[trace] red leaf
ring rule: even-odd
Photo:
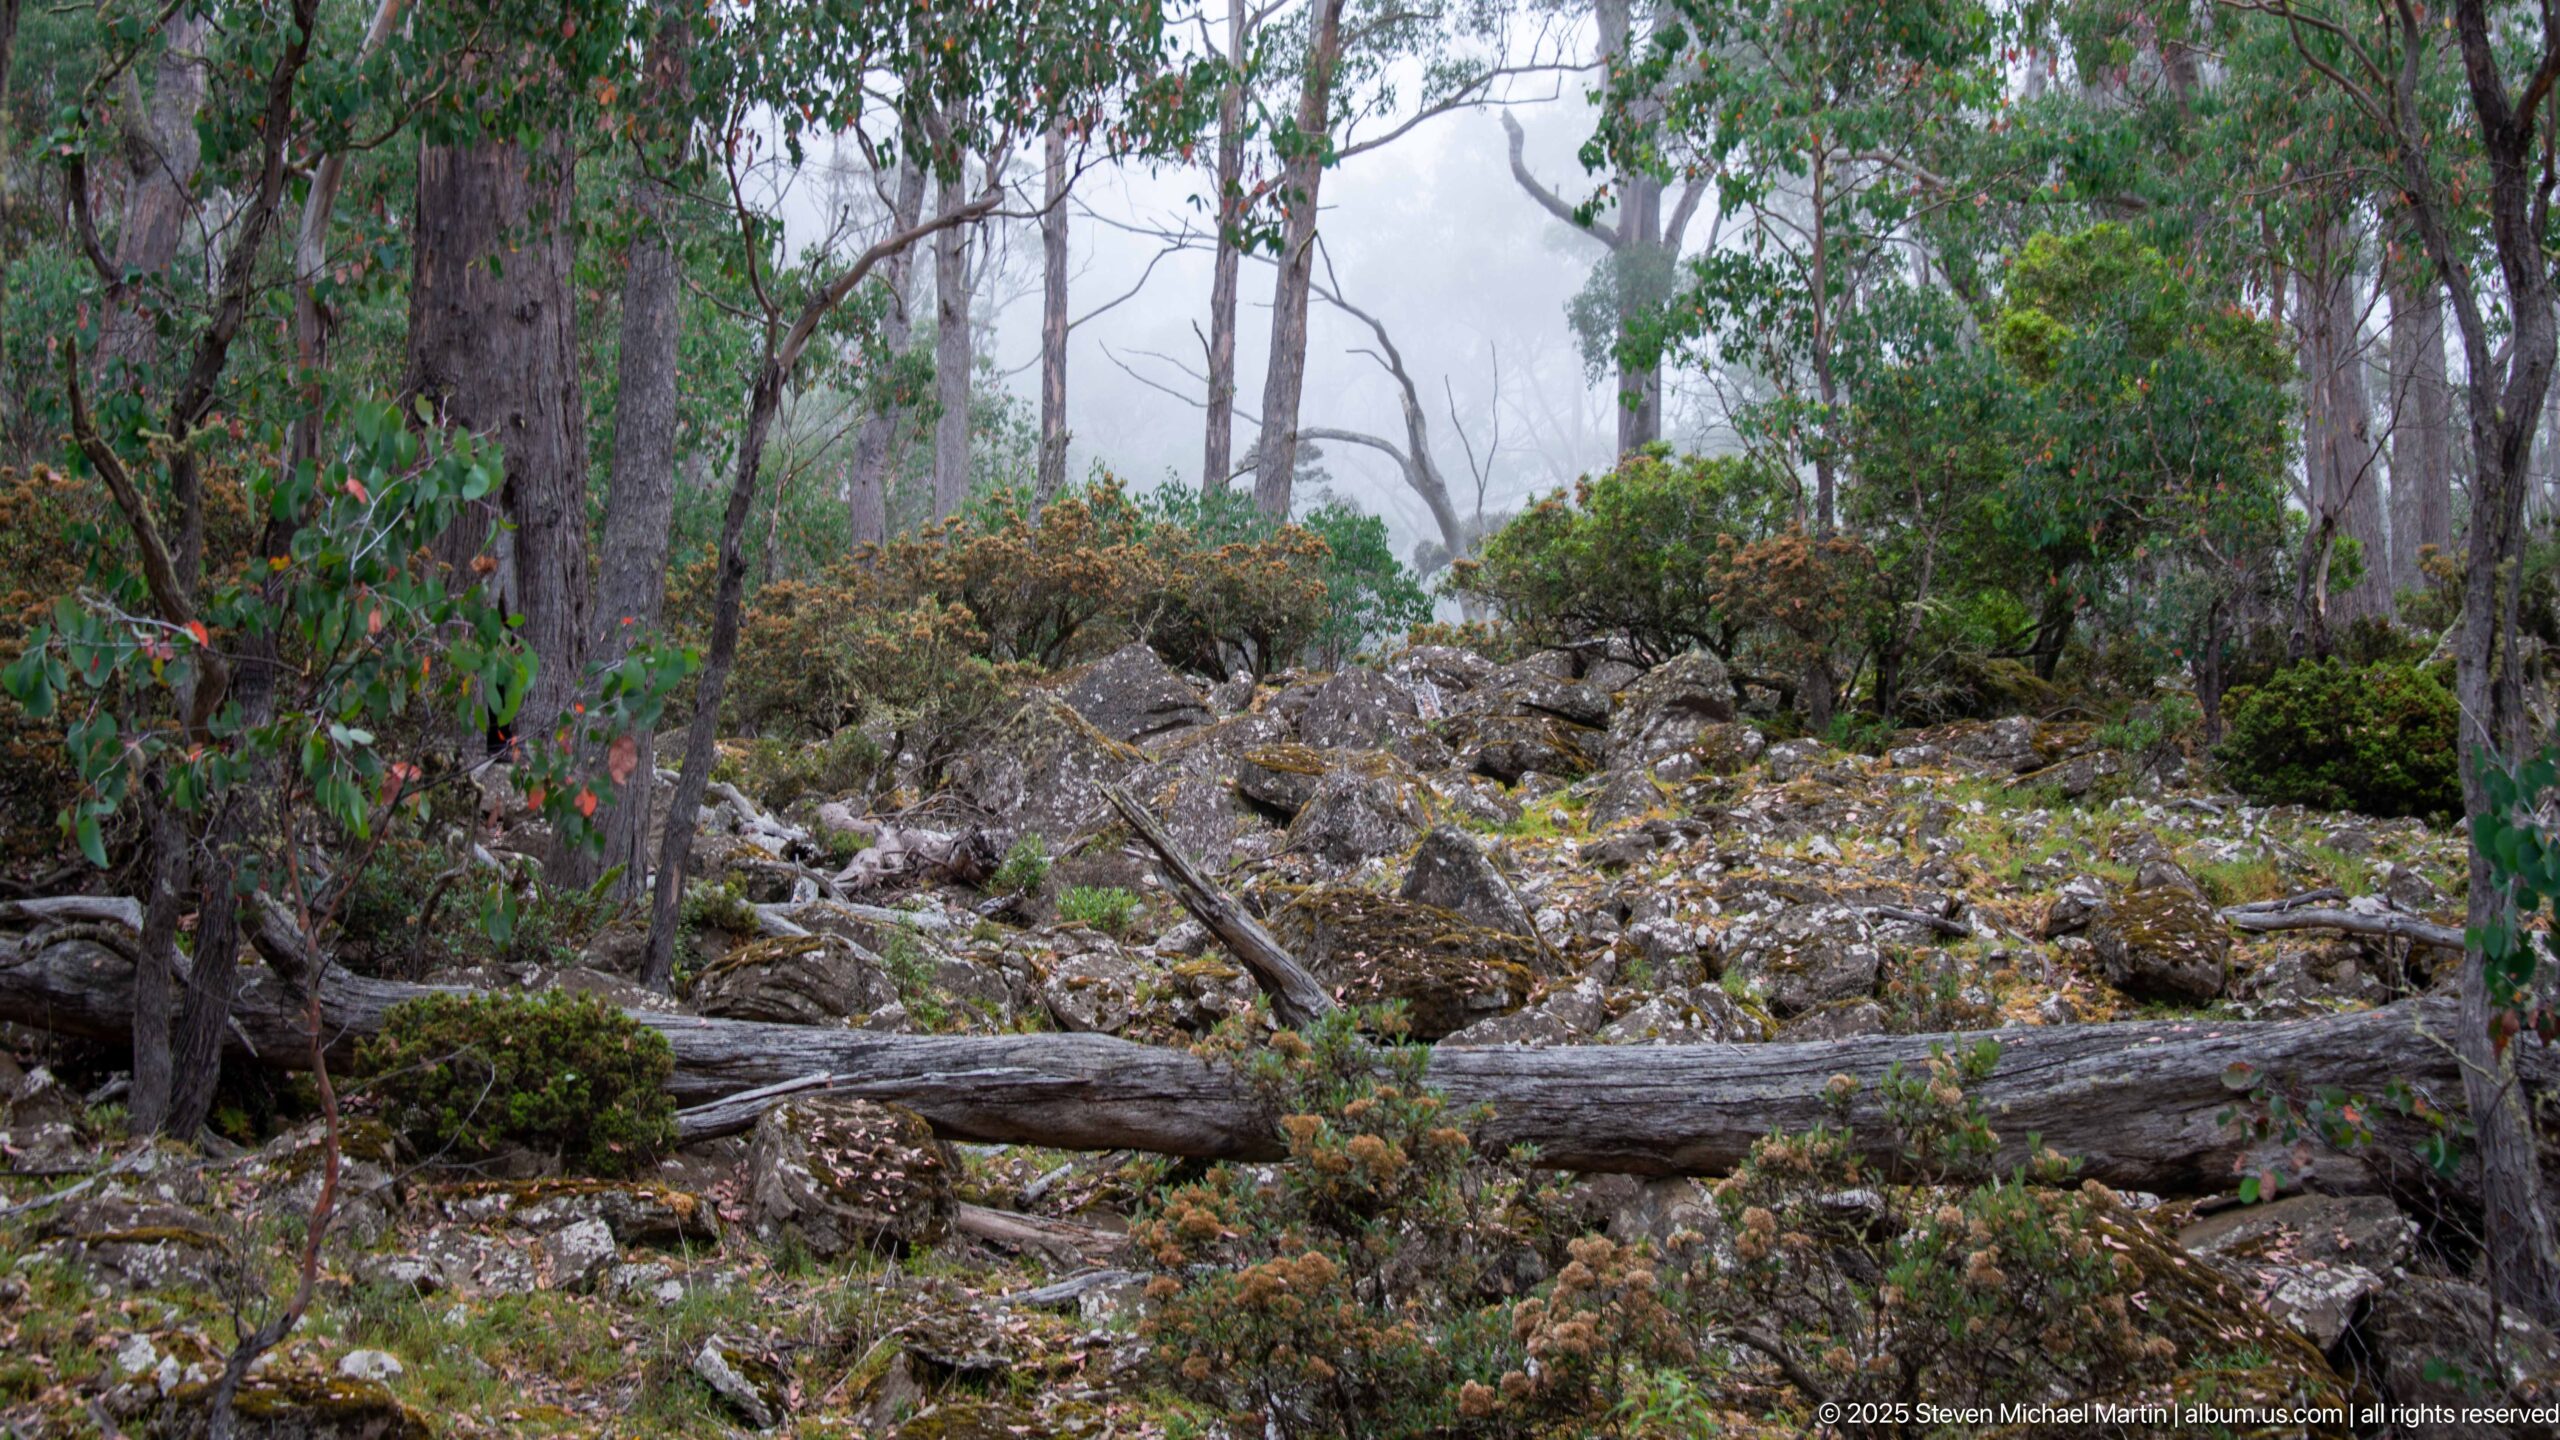
[[[628,734],[616,738],[609,747],[606,758],[608,771],[617,786],[628,784],[637,767],[637,750],[636,739]]]
[[[210,647],[209,634],[205,625],[199,620],[189,620],[185,628],[200,647]]]
[[[597,797],[591,788],[582,787],[575,800],[576,807],[584,818],[592,818],[597,808],[598,802]]]

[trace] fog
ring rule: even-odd
[[[1344,297],[1386,325],[1430,412],[1432,449],[1462,514],[1475,509],[1479,479],[1485,513],[1500,513],[1610,461],[1615,423],[1611,382],[1589,378],[1565,309],[1604,252],[1596,240],[1549,216],[1514,183],[1497,114],[1485,107],[1444,115],[1327,173],[1319,244]],[[1102,466],[1137,486],[1199,482],[1203,448],[1202,371],[1212,260],[1205,248],[1163,253],[1162,231],[1208,234],[1206,169],[1108,167],[1088,171],[1077,185],[1071,235],[1069,406],[1071,475]],[[1319,297],[1313,302],[1302,427],[1361,430],[1404,444],[1396,385],[1375,359],[1369,329]],[[1594,188],[1575,155],[1593,128],[1584,75],[1525,81],[1509,111],[1524,127],[1529,166],[1553,191],[1578,201]],[[1003,238],[991,290],[995,364],[1007,388],[1038,405],[1038,236],[1024,226]],[[1366,447],[1333,443],[1316,460],[1336,496],[1386,518],[1401,554],[1435,532],[1390,458]],[[1236,455],[1253,444],[1267,352],[1272,265],[1248,259],[1240,288]],[[1683,422],[1674,405],[1666,429]]]

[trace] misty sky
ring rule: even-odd
[[[1500,442],[1487,509],[1503,508],[1609,462],[1615,427],[1607,386],[1589,383],[1564,309],[1602,252],[1596,241],[1551,218],[1517,188],[1508,170],[1502,127],[1490,109],[1446,114],[1390,145],[1351,159],[1326,176],[1321,236],[1345,295],[1387,325],[1431,412],[1433,451],[1463,513],[1474,504],[1467,455],[1449,418],[1450,388],[1481,465],[1494,436],[1494,357],[1501,361]],[[1164,257],[1137,296],[1076,328],[1070,345],[1071,474],[1099,461],[1140,486],[1174,475],[1196,484],[1203,448],[1201,410],[1130,376],[1114,358],[1156,382],[1198,396],[1211,262],[1205,250]],[[1313,304],[1303,425],[1365,430],[1402,443],[1396,388],[1382,367],[1353,350],[1371,344],[1367,328],[1318,299]],[[1101,216],[1149,228],[1206,227],[1190,197],[1208,193],[1205,171],[1094,170],[1079,183],[1079,198]],[[1523,93],[1563,92],[1561,101],[1515,105],[1533,171],[1570,200],[1590,191],[1574,152],[1592,130],[1583,76],[1536,82]],[[1162,245],[1079,213],[1074,220],[1070,314],[1077,317],[1130,289]],[[1015,235],[1000,294],[995,361],[1015,392],[1037,401],[1038,281],[1037,235]],[[1325,445],[1323,463],[1340,493],[1387,519],[1403,554],[1418,535],[1435,534],[1389,458],[1361,446]],[[1241,285],[1238,409],[1258,414],[1268,336],[1272,266],[1248,260]],[[1236,453],[1244,455],[1255,429],[1239,420]],[[1176,357],[1191,374],[1147,353]]]

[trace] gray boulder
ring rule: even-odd
[[[1377,749],[1416,733],[1423,727],[1413,693],[1376,671],[1355,667],[1342,670],[1304,691],[1304,698],[1293,706],[1299,738],[1308,745],[1324,748]]]
[[[1373,767],[1368,769],[1336,768],[1320,777],[1288,828],[1287,848],[1344,869],[1372,858],[1399,853],[1412,846],[1430,819],[1429,792],[1416,777],[1396,769]]]
[[[1183,730],[1211,723],[1214,719],[1201,692],[1144,644],[1132,643],[1090,665],[1070,682],[1061,697],[1101,732],[1124,743],[1143,744]]]
[[[851,941],[839,935],[817,934],[764,940],[739,947],[706,968],[694,983],[693,1004],[699,1014],[728,1019],[804,1025],[828,1025],[870,1012],[899,999],[896,985]]]
[[[1612,769],[1643,769],[1696,746],[1708,727],[1736,719],[1734,690],[1723,663],[1704,651],[1693,650],[1671,659],[1637,679],[1620,694],[1615,713],[1609,720],[1607,762]]]
[[[1516,891],[1473,836],[1452,826],[1439,826],[1429,832],[1415,851],[1399,894],[1403,898],[1456,913],[1481,928],[1535,937],[1535,926]]]
[[[822,1259],[873,1253],[895,1254],[936,1245],[947,1235],[955,1208],[953,1158],[926,1121],[908,1109],[845,1097],[821,1095],[784,1102],[760,1118],[751,1140],[749,1170],[755,1228],[769,1242],[791,1233]]]
[[[2097,909],[2088,919],[2086,933],[2106,983],[2138,999],[2190,1004],[2206,1003],[2222,995],[2229,981],[2230,940],[2227,928],[2208,903],[2188,890],[2166,887],[2130,892]]]
[[[1727,973],[1737,975],[1765,1000],[1770,1010],[1781,1018],[1792,1017],[1832,1002],[1873,996],[1879,978],[1880,956],[1867,916],[1854,907],[1832,903],[1784,905],[1737,918],[1724,937]]]

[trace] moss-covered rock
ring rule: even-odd
[[[906,1108],[843,1097],[822,1095],[788,1101],[766,1112],[753,1132],[749,1165],[756,1230],[768,1242],[792,1234],[820,1257],[904,1251],[936,1245],[947,1235],[956,1202],[953,1179],[957,1164],[925,1120]]]
[[[1301,893],[1272,918],[1273,936],[1351,1004],[1403,1001],[1416,1038],[1433,1041],[1481,1019],[1515,1010],[1526,1000],[1546,953],[1535,939],[1476,926],[1450,910],[1346,887],[1315,887]]]
[[[2227,928],[2206,901],[2184,889],[2164,887],[2124,894],[2093,912],[2085,930],[2106,983],[2135,998],[2173,1003],[2204,1004],[2222,995],[2228,983],[2230,943]]]
[[[234,1396],[235,1433],[245,1440],[430,1440],[434,1430],[422,1415],[401,1402],[382,1382],[319,1374],[272,1372],[246,1379]],[[168,1396],[152,1432],[164,1440],[195,1440],[209,1433],[212,1381],[179,1386]]]
[[[899,998],[895,984],[843,937],[823,934],[766,939],[738,947],[705,969],[695,980],[691,998],[698,1013],[719,1018],[810,1025],[832,1024],[850,1016],[864,1015]]]

